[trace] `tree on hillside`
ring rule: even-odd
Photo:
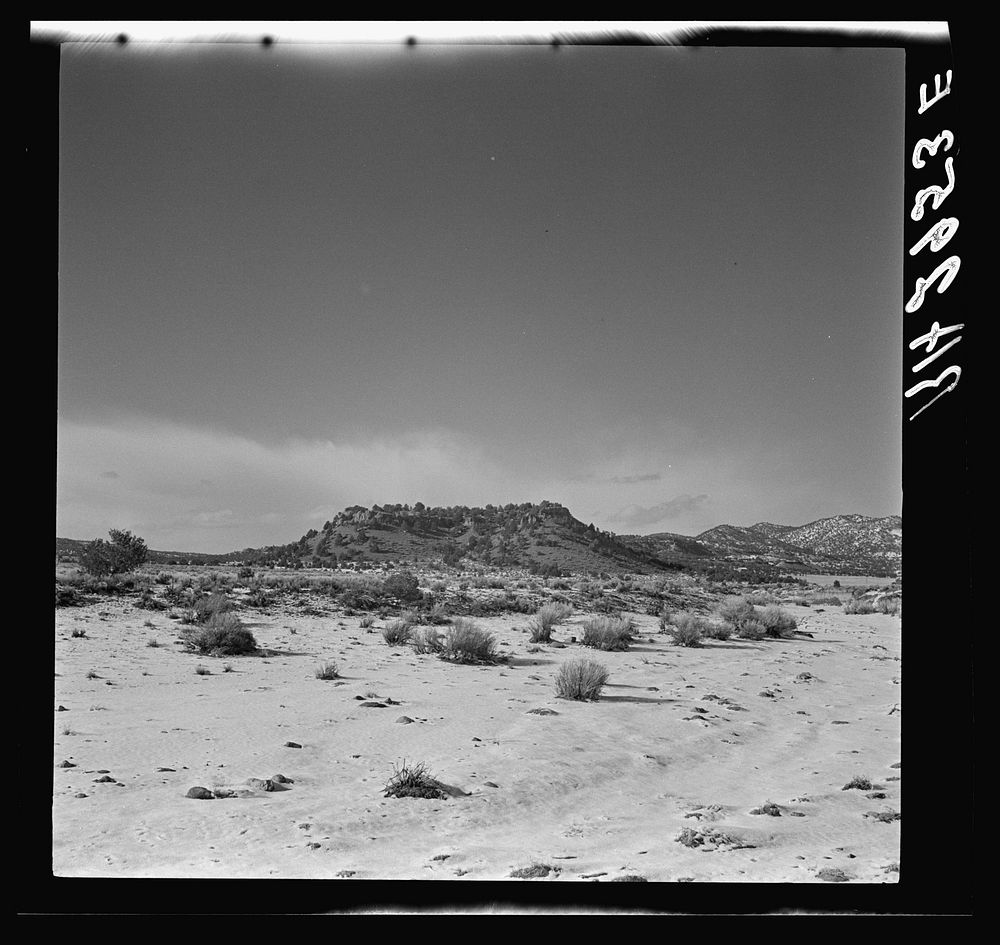
[[[110,541],[97,539],[86,546],[81,554],[80,563],[84,571],[95,576],[104,576],[131,572],[147,561],[148,550],[143,539],[132,535],[129,531],[110,529],[109,534]]]

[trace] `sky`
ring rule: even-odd
[[[832,514],[900,514],[904,52],[900,49],[594,47],[353,47],[63,45],[61,62],[57,475],[57,534],[86,540],[126,527],[160,550],[219,552],[293,541],[349,505],[561,502],[580,520],[620,534],[671,532],[693,535],[719,524],[803,524]]]

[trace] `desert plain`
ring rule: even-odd
[[[386,641],[382,632],[394,614],[363,614],[310,587],[276,593],[266,608],[244,606],[246,592],[230,575],[226,591],[260,648],[257,655],[212,657],[183,644],[181,608],[146,610],[135,595],[99,595],[56,609],[53,762],[53,873],[59,877],[363,879],[820,883],[893,883],[899,877],[901,619],[897,613],[846,613],[852,590],[826,587],[728,588],[729,594],[769,594],[798,624],[788,638],[703,640],[699,646],[681,646],[645,604],[639,579],[616,599],[635,632],[626,650],[602,652],[582,645],[588,601],[568,594],[574,612],[555,627],[549,642],[530,643],[530,613],[500,613],[472,618],[496,640],[502,662],[470,666]],[[610,674],[596,702],[560,698],[554,683],[562,663],[582,658],[595,660]],[[385,796],[393,773],[421,764],[442,788],[439,798]],[[677,577],[669,591],[685,610],[711,615],[721,599],[719,590]],[[566,597],[566,584],[542,579],[531,586],[537,602]],[[337,675],[323,680],[316,670],[332,663]]]

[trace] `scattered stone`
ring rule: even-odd
[[[432,861],[443,861],[450,858],[450,854],[439,854],[432,857]]]
[[[295,783],[294,780],[287,777],[280,773],[272,775],[271,781],[277,784],[286,784]]]
[[[527,711],[527,714],[534,714],[544,716],[554,716],[559,713],[554,710],[546,708],[536,708]]]
[[[882,823],[892,823],[901,819],[901,813],[891,810],[877,812],[871,811],[864,814],[865,818],[877,820]]]
[[[159,767],[155,770],[159,773],[164,772],[175,772],[175,769],[168,767]]]
[[[489,787],[494,788],[499,788],[499,785],[494,782],[490,781],[486,781],[483,785]]]
[[[766,803],[757,808],[751,810],[750,815],[765,815],[777,817],[781,816],[781,808],[777,805],[771,802],[766,802]]]
[[[64,760],[58,764],[57,767],[64,768],[72,768],[77,766],[77,765],[67,760]]]
[[[869,799],[885,799],[887,796],[885,792],[879,791],[874,791],[864,795]]]
[[[360,707],[381,708],[387,707],[385,703],[376,701],[368,700],[360,703]]]
[[[403,715],[403,716],[398,717],[395,721],[400,724],[410,724],[414,722],[414,720],[407,716]]]
[[[832,719],[831,724],[838,725],[844,725],[851,724],[847,721],[841,720],[833,720]]]
[[[307,844],[307,848],[314,849],[319,849],[322,845],[318,842],[311,842]]]
[[[649,882],[646,878],[637,874],[625,874],[625,875],[614,877],[610,882]]]
[[[274,790],[274,782],[270,779],[251,778],[246,779],[246,785],[254,790],[259,790],[269,792]]]
[[[214,793],[215,797],[220,799],[229,798],[235,796],[236,792],[233,790],[225,788],[215,788]]]
[[[196,786],[189,789],[185,796],[188,798],[199,799],[213,799],[215,795],[211,790],[201,786]]]
[[[292,741],[287,741],[283,747],[299,749],[302,748],[302,745],[296,742]]]
[[[74,798],[85,798],[89,796],[85,793],[80,792],[82,793],[77,793]]]
[[[93,779],[95,783],[116,783],[116,779],[108,775],[104,775],[100,777]]]
[[[335,875],[339,878],[348,878],[352,877],[356,875],[356,871],[352,870],[341,870]]]
[[[586,874],[581,874],[581,878],[586,879],[594,879],[594,878],[608,875],[607,872],[596,872],[598,873]]]
[[[59,705],[56,711],[63,712],[68,710],[65,706],[61,705]]]
[[[842,870],[838,868],[824,868],[818,871],[817,876],[822,880],[829,882],[833,882],[837,883],[850,881],[850,877]]]
[[[530,866],[514,870],[508,875],[512,878],[529,879],[546,877],[552,872],[557,872],[558,868],[545,864],[533,864]]]

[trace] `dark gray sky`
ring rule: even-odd
[[[175,50],[65,45],[62,49],[58,533],[82,539],[129,527],[159,549],[217,551],[293,540],[349,504],[563,501],[577,517],[617,532],[697,532],[720,523],[800,523],[838,513],[894,514],[900,512],[900,397],[904,51],[897,49],[700,49],[621,47],[313,48],[199,47]]]

